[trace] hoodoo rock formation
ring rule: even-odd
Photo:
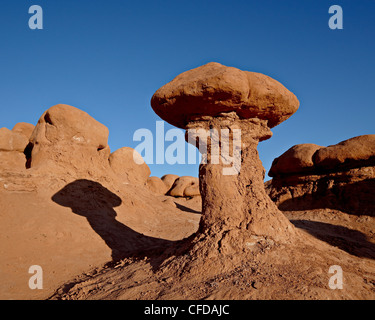
[[[243,71],[216,63],[209,63],[205,65],[183,73],[157,91],[151,99],[152,108],[161,118],[176,126],[195,133],[196,141],[186,140],[191,143],[199,142],[205,145],[206,152],[202,155],[207,161],[201,163],[199,170],[200,191],[203,203],[201,224],[196,238],[194,250],[205,251],[204,255],[218,258],[219,254],[232,256],[255,247],[277,242],[281,243],[290,241],[295,233],[295,228],[277,208],[267,195],[264,188],[263,181],[265,172],[257,152],[257,143],[273,136],[270,129],[290,117],[300,107],[296,96],[274,79],[261,74]],[[234,158],[238,156],[239,171],[225,171],[228,167],[228,156]],[[218,139],[219,153],[214,154],[217,150],[212,143],[214,139]],[[222,137],[226,132],[229,137],[229,145]],[[225,156],[223,151],[228,149],[234,152]],[[240,139],[233,133],[240,130]],[[217,163],[212,162],[213,158],[218,159]]]
[[[364,135],[349,139],[332,146],[324,147],[311,144],[303,144],[294,146],[274,160],[269,175],[274,178],[266,183],[268,194],[282,210],[298,210],[320,208],[329,208],[338,209],[350,213],[358,214],[375,215],[375,205],[373,194],[375,187],[375,135]]]

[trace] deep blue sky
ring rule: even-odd
[[[134,131],[145,127],[155,132],[155,121],[160,120],[150,107],[150,99],[156,90],[182,72],[212,61],[250,71],[261,72],[278,80],[298,96],[301,104],[296,114],[273,130],[275,136],[259,145],[260,156],[266,169],[270,167],[272,160],[293,145],[301,143],[314,143],[326,146],[361,134],[374,134],[375,104],[374,100],[375,58],[375,0],[328,1],[324,0],[243,0],[136,1],[114,0],[99,1],[91,0],[2,0],[0,10],[0,127],[12,128],[17,122],[29,122],[35,124],[42,113],[48,108],[61,102],[83,109],[110,129],[109,144],[112,151],[124,146],[134,147],[139,143],[132,140]],[[193,165],[151,165],[152,175],[161,176],[167,173],[197,176],[199,164]],[[28,26],[30,5],[41,5],[44,11],[44,30],[30,30]],[[344,13],[344,30],[330,30],[328,9],[333,4],[341,5]]]

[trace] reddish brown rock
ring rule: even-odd
[[[236,68],[226,66],[212,62],[197,68],[184,72],[158,90],[152,97],[151,104],[155,112],[164,120],[177,127],[184,128],[190,122],[206,116],[214,117],[223,112],[235,111],[241,119],[255,118],[266,120],[270,128],[279,124],[295,113],[299,106],[299,102],[295,95],[277,81],[265,75],[259,73],[242,71]]]
[[[52,107],[45,112],[39,120],[30,138],[29,157],[28,163],[31,168],[39,168],[45,171],[57,173],[58,171],[69,172],[82,176],[107,175],[109,172],[109,166],[108,159],[110,150],[107,144],[108,134],[109,133],[107,127],[97,121],[85,112],[74,107],[60,104]]]
[[[300,144],[294,146],[289,149],[283,154],[274,160],[272,164],[271,168],[268,174],[272,177],[279,175],[289,174],[292,173],[307,172],[314,167],[313,156],[315,152],[323,147],[313,144]]]
[[[26,168],[26,157],[24,151],[28,143],[28,138],[24,134],[17,132],[12,131],[6,128],[0,128],[0,170],[13,171],[17,171],[22,170]]]
[[[183,199],[184,206],[178,209],[171,197],[161,196],[148,191],[144,186],[127,183],[109,165],[109,150],[107,143],[108,132],[106,128],[84,112],[73,107],[59,105],[47,110],[40,119],[32,135],[29,150],[29,158],[32,168],[25,169],[26,158],[23,150],[28,143],[27,131],[23,125],[16,125],[14,130],[2,129],[0,139],[2,150],[0,154],[0,284],[0,299],[48,299],[60,284],[69,283],[71,278],[112,261],[136,255],[142,256],[146,250],[150,250],[155,254],[164,250],[167,244],[173,245],[178,241],[191,235],[197,230],[200,217],[193,209],[187,210],[191,203]],[[29,267],[37,263],[43,267],[43,290],[30,290],[27,284],[31,275],[28,273]],[[162,186],[166,189],[165,183],[158,179]],[[17,163],[24,170],[16,169]],[[120,170],[124,168],[120,161]],[[167,198],[171,199],[167,202],[162,201]]]
[[[167,174],[165,175],[161,178],[162,180],[165,184],[167,188],[167,191],[169,191],[172,186],[177,178],[179,178],[179,176],[174,174]]]
[[[191,185],[185,188],[184,192],[184,196],[187,197],[195,197],[200,196],[199,184],[199,180],[198,182]]]
[[[26,168],[26,158],[24,154],[20,152],[1,152],[0,150],[0,171],[2,170],[6,170],[17,171],[22,170]]]
[[[293,161],[290,150],[299,150],[299,146],[292,147],[274,162],[269,175],[275,177],[270,181],[266,183],[267,192],[273,201],[283,210],[304,210],[322,208],[328,208],[337,209],[351,214],[368,215],[375,216],[375,203],[373,199],[373,193],[375,189],[375,135],[365,135],[352,138],[329,147],[316,147],[317,151],[313,153],[315,147],[309,148],[305,154],[310,159],[308,167],[299,165],[300,162]]]
[[[153,192],[157,194],[163,195],[168,191],[167,187],[164,183],[159,177],[153,176],[151,178],[150,176],[147,180],[146,186]]]
[[[12,130],[14,132],[20,133],[27,137],[29,139],[32,134],[33,130],[34,130],[35,126],[29,123],[21,122],[15,125]]]
[[[112,153],[109,157],[109,162],[111,167],[118,177],[125,182],[136,184],[144,185],[151,173],[151,172],[148,166],[144,161],[139,153],[135,150],[129,147],[124,147],[119,149]]]
[[[186,197],[196,196],[200,195],[199,190],[199,179],[195,177],[185,176],[183,176],[176,179],[169,191],[168,194],[175,197],[183,197],[188,196]]]
[[[265,172],[257,152],[257,142],[270,138],[272,134],[270,129],[288,118],[298,109],[299,103],[296,97],[279,82],[261,74],[245,72],[235,68],[227,67],[217,63],[210,63],[203,66],[183,73],[157,91],[151,99],[152,108],[163,119],[173,125],[187,129],[187,141],[193,144],[203,141],[206,149],[202,156],[203,161],[199,169],[200,192],[202,196],[202,217],[199,230],[194,240],[188,244],[190,253],[203,263],[208,263],[208,256],[224,267],[233,258],[239,263],[245,257],[238,253],[250,253],[258,248],[271,245],[276,242],[283,243],[291,241],[296,231],[294,227],[278,209],[266,194],[263,182]],[[228,157],[223,152],[216,154],[216,139],[222,151],[228,145],[221,134],[225,131],[229,137],[229,147],[234,147],[232,155],[234,160],[232,164],[228,164]]]
[[[346,140],[335,145],[320,149],[316,153],[314,157],[315,166],[327,170],[336,169],[340,167],[352,168],[367,165],[375,165],[375,135],[362,135]]]
[[[24,135],[17,132],[14,132],[6,128],[1,128],[0,131],[0,151],[10,151],[23,152],[26,147],[28,143],[28,138]]]

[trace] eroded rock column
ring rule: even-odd
[[[259,158],[257,148],[258,142],[270,138],[272,134],[265,120],[253,119],[240,120],[235,113],[228,113],[217,117],[189,122],[187,133],[187,140],[198,147],[203,148],[202,161],[199,170],[200,189],[203,204],[202,211],[202,217],[198,233],[216,243],[219,250],[223,251],[237,249],[244,249],[262,241],[275,242],[287,242],[294,234],[294,227],[277,208],[267,195],[264,188],[264,179],[265,171]],[[225,137],[229,131],[229,139],[221,139]],[[229,149],[229,157],[225,152]],[[229,164],[228,158],[232,159]]]

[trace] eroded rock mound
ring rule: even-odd
[[[12,130],[5,128],[0,128],[0,170],[2,169],[14,171],[14,170],[18,171],[26,168],[26,161],[25,150],[29,142],[29,138],[35,126],[27,123],[17,123]]]
[[[12,131],[15,132],[22,134],[28,138],[28,139],[30,138],[32,133],[35,128],[36,127],[32,124],[23,122],[19,122],[21,123],[17,123],[13,128]]]
[[[154,177],[149,177],[147,180],[146,186],[153,192],[157,194],[166,195],[174,197],[184,197],[189,198],[193,197],[200,196],[199,185],[199,178],[195,177],[187,176],[178,177],[180,176],[172,174],[166,174],[162,178]]]
[[[169,195],[176,197],[189,197],[198,196],[200,195],[199,188],[199,178],[187,176],[183,176],[178,178],[177,178],[168,192]]]
[[[283,210],[294,210],[324,208],[338,209],[350,213],[358,214],[375,215],[375,203],[372,195],[375,188],[375,135],[364,135],[349,139],[329,147],[321,147],[313,145],[300,145],[294,146],[274,161],[269,174],[273,179],[265,184],[270,197]],[[303,153],[295,152],[303,149]]]
[[[274,160],[272,164],[271,168],[269,172],[269,176],[273,177],[273,176],[286,174],[306,172],[313,170],[314,163],[312,158],[316,151],[323,147],[313,144],[300,144],[292,147],[279,157]]]
[[[30,158],[28,162],[30,168],[47,171],[51,174],[59,175],[69,173],[76,176],[90,176],[105,175],[109,174],[110,170],[108,159],[110,152],[107,142],[109,132],[107,127],[100,123],[85,112],[72,106],[60,104],[48,109],[40,118],[30,138]]]
[[[114,172],[118,175],[119,179],[123,180],[124,182],[143,185],[145,184],[151,173],[151,171],[148,166],[143,160],[140,154],[135,150],[129,147],[123,147],[110,154],[109,159],[110,165]]]
[[[165,184],[161,179],[161,178],[154,176],[150,177],[147,180],[146,186],[153,192],[157,194],[164,195],[165,195],[168,190],[166,185]]]
[[[172,186],[177,178],[179,178],[179,176],[174,174],[167,174],[163,176],[162,175],[161,179],[165,184],[168,190],[169,191]]]
[[[364,135],[355,137],[344,141],[332,146],[318,150],[314,156],[314,165],[325,170],[346,169],[367,166],[375,166],[375,134],[373,135]]]

